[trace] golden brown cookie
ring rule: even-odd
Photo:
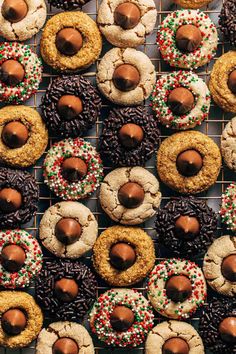
[[[182,7],[185,8],[197,9],[207,5],[213,0],[173,0],[173,2]]]

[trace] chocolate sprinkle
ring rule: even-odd
[[[223,4],[221,12],[219,18],[219,22],[221,31],[223,32],[226,38],[230,41],[231,45],[236,46],[236,4],[235,0],[226,0]]]
[[[101,134],[100,149],[101,155],[109,159],[113,165],[120,166],[131,166],[144,165],[147,160],[151,158],[151,156],[158,146],[160,142],[159,137],[159,132],[156,121],[153,116],[146,112],[145,108],[140,106],[138,107],[115,108],[111,110],[109,116],[104,122],[102,136]],[[121,127],[126,123],[131,123],[139,125],[143,129],[144,137],[140,145],[133,149],[127,150],[120,142],[118,134]]]
[[[194,197],[190,196],[191,197],[182,197],[174,199],[168,202],[163,208],[159,208],[156,215],[156,221],[155,225],[159,241],[161,243],[172,251],[176,255],[192,256],[204,252],[216,236],[215,233],[217,226],[217,215],[205,202]],[[178,237],[175,232],[175,222],[181,215],[185,215],[197,218],[200,224],[200,231],[198,235],[189,240],[185,240]]]
[[[48,0],[48,3],[52,6],[66,10],[73,10],[79,8],[77,7],[81,7],[89,1],[90,0]]]

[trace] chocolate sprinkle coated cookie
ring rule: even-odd
[[[48,3],[52,6],[63,9],[64,10],[73,10],[81,7],[89,1],[90,0],[48,0]]]
[[[235,0],[227,0],[223,2],[223,4],[222,9],[220,15],[219,23],[221,31],[223,32],[225,36],[230,42],[232,46],[236,46],[236,4]]]

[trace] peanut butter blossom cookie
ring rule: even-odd
[[[217,29],[211,20],[208,15],[198,10],[178,10],[168,14],[161,24],[157,37],[157,43],[160,49],[163,59],[168,62],[171,66],[175,67],[188,69],[193,68],[195,69],[208,63],[214,56],[216,52],[218,41]]]
[[[173,2],[180,6],[184,8],[192,9],[196,9],[200,8],[209,4],[212,0],[173,0]]]
[[[42,66],[40,58],[31,50],[30,46],[21,44],[16,42],[2,42],[0,46],[0,101],[3,102],[15,104],[21,104],[32,96],[37,90],[42,78]]]
[[[235,117],[230,121],[229,121],[225,127],[225,128],[222,133],[221,140],[221,152],[224,160],[227,166],[235,172],[236,172],[236,117]]]
[[[112,347],[135,347],[141,344],[145,339],[148,333],[153,328],[153,319],[154,317],[148,302],[141,293],[130,289],[111,289],[100,296],[94,306],[90,314],[90,325],[92,332],[96,334],[101,341]]]
[[[222,222],[226,224],[228,229],[232,230],[234,233],[236,230],[236,183],[231,183],[226,189],[223,195],[222,196],[222,202],[221,206],[220,213],[222,220]]]
[[[103,178],[103,166],[99,155],[95,149],[90,143],[78,138],[74,139],[69,138],[56,143],[50,148],[44,162],[44,172],[45,182],[56,195],[62,199],[67,200],[77,200],[86,197],[98,188]]]
[[[195,74],[190,72],[179,71],[177,72],[173,72],[162,76],[157,82],[151,97],[153,111],[154,111],[159,122],[167,127],[179,130],[183,130],[193,128],[197,125],[200,125],[204,119],[208,117],[210,106],[210,93],[204,81]]]
[[[156,266],[154,268],[150,274],[148,284],[148,296],[150,301],[157,312],[166,317],[176,319],[186,319],[193,315],[199,307],[203,305],[206,298],[206,290],[207,292],[206,283],[202,271],[195,263],[188,260],[173,258],[161,262]]]
[[[235,47],[236,45],[236,30],[235,26],[236,22],[235,20],[236,16],[236,4],[234,0],[225,0],[223,3],[220,15],[219,23],[221,31],[222,31],[226,39],[230,41],[231,45]]]

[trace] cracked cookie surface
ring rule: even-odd
[[[221,150],[223,158],[227,166],[235,172],[236,172],[236,117],[235,117],[229,122],[228,122],[224,129],[222,133],[221,140]]]

